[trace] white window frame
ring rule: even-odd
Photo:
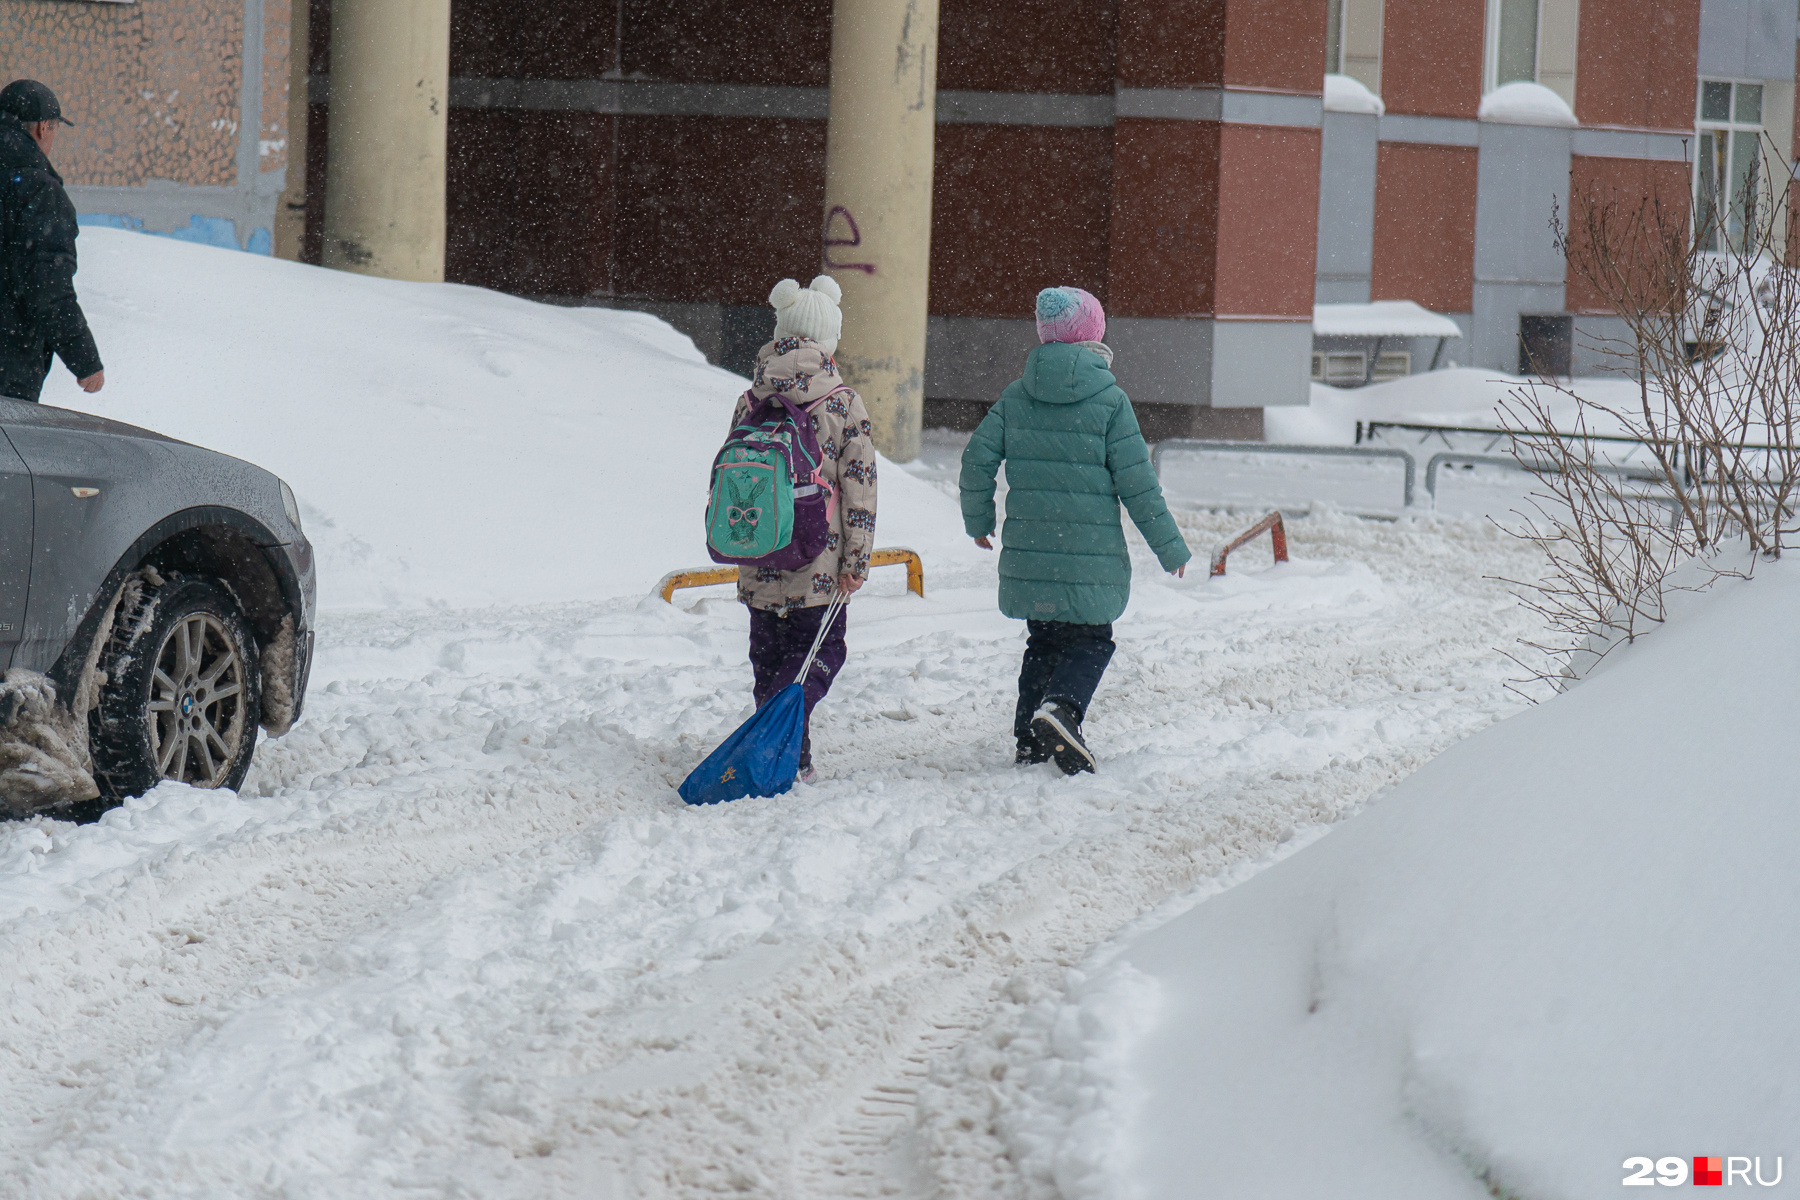
[[[1335,349],[1313,353],[1313,377],[1316,381],[1334,386],[1360,386],[1366,378],[1368,358],[1366,352],[1359,350]]]
[[[1497,87],[1501,16],[1503,0],[1487,0],[1486,26],[1483,71],[1483,95],[1494,91]],[[1532,82],[1536,82],[1541,71],[1544,4],[1544,0],[1535,0],[1537,10],[1534,31]]]
[[[1369,373],[1370,383],[1388,382],[1406,377],[1411,374],[1411,350],[1384,350],[1377,357],[1373,368]]]
[[[1727,134],[1748,133],[1755,135],[1759,165],[1763,157],[1761,139],[1767,127],[1765,119],[1752,124],[1736,121],[1736,88],[1741,85],[1751,85],[1762,89],[1764,109],[1769,101],[1767,81],[1763,79],[1703,77],[1697,77],[1694,109],[1696,136],[1702,131]],[[1710,83],[1732,84],[1731,97],[1727,107],[1729,116],[1726,120],[1706,119],[1701,116],[1704,90],[1704,85]],[[1696,143],[1693,162],[1690,194],[1696,223],[1700,220],[1700,152]],[[1731,144],[1736,138],[1727,136],[1725,173],[1728,181],[1731,177]],[[1730,230],[1728,217],[1725,227],[1726,243],[1729,247]],[[1732,200],[1728,195],[1723,201],[1728,211]],[[1709,252],[1723,253],[1726,247],[1718,247]]]

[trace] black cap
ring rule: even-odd
[[[0,114],[11,115],[28,124],[43,121],[60,121],[66,125],[74,125],[63,114],[55,94],[45,85],[34,80],[20,79],[10,83],[0,90]]]

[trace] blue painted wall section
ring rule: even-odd
[[[147,231],[141,218],[126,215],[102,213],[87,213],[78,215],[78,225],[120,229],[188,242],[264,255],[272,255],[272,235],[268,228],[253,229],[246,242],[240,245],[234,221],[219,217],[190,216],[188,227],[167,232]]]

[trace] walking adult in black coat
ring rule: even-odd
[[[68,124],[52,91],[34,80],[16,80],[0,90],[0,395],[36,402],[54,357],[60,357],[87,393],[97,392],[105,383],[101,360],[75,293],[77,214],[48,158],[59,124]]]

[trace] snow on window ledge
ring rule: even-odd
[[[1520,81],[1503,85],[1484,97],[1478,111],[1478,120],[1495,123],[1555,127],[1575,127],[1579,122],[1569,105],[1549,87],[1533,82]]]
[[[1339,74],[1327,74],[1324,78],[1324,111],[1382,116],[1385,111],[1385,105],[1381,98],[1359,81],[1350,76]]]

